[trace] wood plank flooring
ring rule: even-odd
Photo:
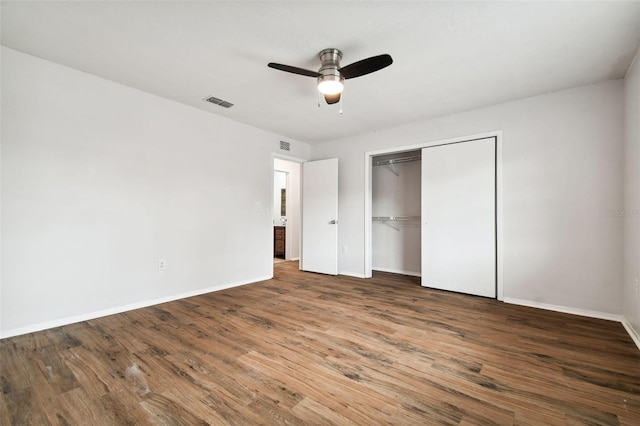
[[[421,288],[417,278],[377,272],[372,280],[300,273],[295,262],[275,265],[275,279],[0,341],[0,425],[124,425],[128,424],[197,425],[305,424],[484,425],[640,425],[640,353],[619,323],[521,307],[492,300]]]

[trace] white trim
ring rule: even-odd
[[[277,158],[288,161],[299,163],[303,163],[309,161],[304,159],[274,152],[273,153],[273,158]]]
[[[624,316],[620,315],[596,311],[586,310],[570,307],[543,303],[520,299],[509,298],[505,298],[504,301],[506,303],[559,312],[594,318],[620,322],[623,326],[639,350],[640,350],[640,335],[633,327]]]
[[[364,275],[363,273],[364,278],[372,278],[372,260],[373,256],[372,251],[372,158],[373,154],[370,152],[365,152],[364,157],[365,168],[364,191],[365,200],[364,207],[364,225]]]
[[[429,142],[365,152],[364,156],[365,168],[365,178],[364,193],[365,197],[364,214],[365,233],[364,238],[364,277],[369,279],[372,275],[372,223],[371,219],[372,213],[372,173],[371,160],[372,156],[420,149],[433,146],[494,137],[496,138],[496,201],[497,269],[496,273],[497,287],[496,300],[504,300],[504,274],[503,270],[504,260],[503,233],[503,170],[502,160],[503,146],[503,134],[501,130]]]
[[[639,350],[640,350],[640,335],[634,328],[628,320],[623,316],[621,322],[625,329],[632,339],[636,345]]]
[[[418,150],[424,148],[432,146],[469,141],[469,140],[482,139],[494,137],[502,137],[502,130],[493,131],[465,136],[446,139],[428,142],[423,142],[411,145],[395,147],[372,151],[365,152],[365,157],[394,153],[398,152]]]
[[[338,275],[342,275],[347,276],[359,278],[367,278],[363,275],[365,274],[351,272],[343,271],[339,271]]]
[[[497,300],[504,301],[504,272],[503,268],[504,264],[503,223],[503,152],[502,131],[498,131],[495,136],[496,138],[496,209],[496,223],[497,265],[496,276],[497,284]]]
[[[89,313],[64,318],[30,325],[5,331],[0,337],[2,339],[58,327],[120,313],[173,301],[240,286],[267,280],[272,279],[273,275],[269,276],[259,277],[253,279],[225,284],[216,287],[212,287],[151,300],[134,303]]]
[[[402,270],[398,270],[394,269],[386,268],[373,267],[372,269],[375,271],[385,272],[410,276],[421,277],[421,273],[419,272],[408,271]]]
[[[572,307],[549,304],[526,300],[511,298],[504,298],[504,302],[506,303],[530,307],[553,311],[600,319],[622,322],[623,318],[621,315],[614,314],[597,311],[586,310]]]

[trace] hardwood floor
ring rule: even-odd
[[[275,279],[0,341],[1,367],[0,424],[80,424],[84,425],[169,424],[350,424],[561,425],[640,425],[640,353],[619,323],[521,307],[492,300],[421,288],[417,278],[377,272],[371,280],[300,273],[294,261],[275,265]]]

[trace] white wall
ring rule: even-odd
[[[301,217],[301,168],[300,163],[274,158],[274,168],[277,170],[288,172],[289,181],[287,195],[287,213],[285,257],[288,260],[298,260],[300,256],[300,239]]]
[[[627,322],[627,327],[636,340],[636,344],[640,347],[640,285],[638,281],[640,277],[640,48],[633,62],[625,77],[624,104],[625,108],[624,131],[625,135],[624,152],[624,207],[616,219],[624,222],[624,263],[623,286],[623,314]]]
[[[372,166],[372,216],[420,216],[421,206],[421,161],[395,164],[398,177],[386,166]],[[420,276],[421,267],[421,245],[419,221],[408,222],[372,222],[372,269],[403,274]]]
[[[605,214],[609,209],[622,209],[622,108],[623,80],[618,80],[572,89],[416,123],[323,144],[312,146],[312,159],[340,157],[340,212],[339,245],[350,245],[349,253],[340,253],[340,270],[342,274],[364,275],[364,152],[399,147],[503,129],[504,298],[509,301],[561,306],[584,311],[617,315],[621,313],[622,247],[622,222]]]
[[[278,151],[282,137],[2,47],[2,208],[2,268],[0,333],[4,337],[188,295],[267,278],[272,275],[272,199],[273,153]],[[309,158],[309,146],[292,140],[290,156]],[[167,259],[166,271],[158,270],[159,259]]]

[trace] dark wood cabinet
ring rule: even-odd
[[[274,257],[285,259],[285,246],[286,228],[283,226],[274,226]]]

